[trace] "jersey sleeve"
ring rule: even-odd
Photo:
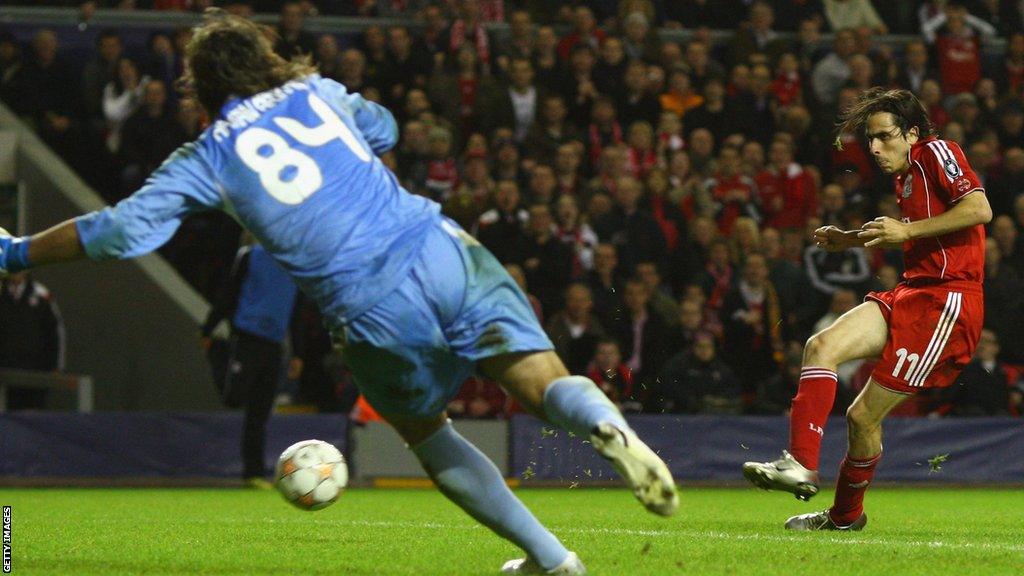
[[[347,111],[352,115],[359,130],[375,154],[379,155],[391,149],[397,144],[399,135],[398,127],[394,117],[386,108],[374,102],[367,100],[357,93],[349,93],[343,85],[331,79],[318,78],[316,82],[319,89],[329,101]]]
[[[969,164],[961,148],[956,142],[941,140],[934,140],[926,144],[929,150],[924,155],[926,165],[929,169],[929,180],[936,184],[937,193],[941,200],[948,204],[956,203],[971,191],[984,189],[979,178]]]
[[[193,142],[180,147],[156,170],[136,193],[111,207],[79,217],[76,222],[80,240],[88,257],[95,260],[133,258],[153,251],[169,240],[186,216],[192,213],[221,207],[222,201],[216,179],[206,163],[201,157],[198,144]]]

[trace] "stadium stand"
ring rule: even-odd
[[[1024,284],[1024,35],[1019,11],[979,0],[940,10],[934,2],[862,2],[841,11],[834,2],[655,0],[580,2],[391,0],[374,2],[300,1],[123,0],[106,2],[31,2],[32,8],[0,7],[18,18],[0,32],[0,98],[110,203],[130,193],[171,149],[195,137],[209,120],[174,91],[194,13],[214,4],[276,27],[281,55],[311,57],[326,75],[393,110],[402,129],[401,143],[383,158],[410,192],[431,197],[522,277],[524,286],[569,366],[588,375],[608,363],[598,342],[610,337],[622,358],[607,376],[619,402],[647,411],[781,413],[791,350],[802,345],[820,319],[897,278],[902,266],[900,251],[862,250],[829,255],[810,245],[810,231],[825,223],[851,226],[897,211],[890,184],[852,134],[833,135],[836,113],[870,85],[913,89],[926,103],[943,137],[960,142],[985,185],[996,217],[989,226],[985,322],[994,341],[962,376],[1006,388],[979,399],[959,394],[923,397],[903,410],[906,415],[997,413],[1020,414],[1022,407]],[[237,247],[239,228],[225,215],[204,215],[191,219],[161,252],[200,294],[216,293]],[[709,337],[713,359],[739,380],[703,401],[659,375],[687,364],[710,370],[690,348]],[[458,400],[462,416],[492,418],[517,411],[493,385],[475,379]],[[840,370],[848,402],[870,371],[856,364]],[[320,321],[308,313],[310,331]]]

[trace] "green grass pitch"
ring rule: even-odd
[[[433,490],[352,489],[334,506],[312,514],[292,508],[273,491],[174,489],[0,489],[0,504],[12,506],[13,574],[311,575],[390,575],[497,574],[502,562],[518,555],[517,550],[468,518]],[[831,493],[820,494],[813,503],[800,503],[788,495],[744,489],[682,489],[680,513],[670,520],[648,515],[624,489],[519,489],[518,494],[569,547],[578,552],[593,575],[751,574],[856,575],[1024,574],[1024,492],[1019,490],[877,489],[868,494],[869,523],[865,532],[793,534],[781,530],[786,517],[828,505]]]

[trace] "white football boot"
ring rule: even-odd
[[[770,462],[746,462],[743,466],[743,473],[746,479],[756,486],[765,490],[780,490],[792,493],[800,500],[807,501],[819,492],[819,476],[817,471],[809,470],[799,463],[789,452],[784,450],[781,457],[777,460]]]
[[[851,524],[844,526],[837,525],[831,518],[828,510],[794,516],[788,519],[784,526],[786,530],[801,531],[859,531],[863,529],[867,523],[867,517],[866,513],[862,513],[860,517]]]
[[[651,512],[664,516],[670,516],[676,511],[679,502],[676,487],[670,471],[662,459],[656,454],[630,429],[622,430],[610,423],[602,422],[593,430],[590,440],[597,452],[604,458],[610,461],[632,490],[637,499]]]
[[[569,552],[569,554],[561,564],[549,570],[545,570],[531,558],[524,558],[509,560],[502,566],[501,573],[505,574],[536,575],[550,574],[559,575],[581,576],[588,574],[586,569],[575,552]]]

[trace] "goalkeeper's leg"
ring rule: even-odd
[[[570,376],[558,356],[551,350],[545,351],[506,354],[488,358],[479,363],[484,374],[502,384],[527,410],[581,437],[588,437],[601,456],[609,460],[648,510],[666,516],[673,514],[678,506],[678,497],[670,471],[663,461],[637,437],[616,407],[590,379],[579,376]]]
[[[386,417],[408,444],[440,491],[474,518],[501,536],[511,541],[525,551],[533,562],[546,570],[555,569],[570,559],[570,553],[552,533],[546,529],[511,491],[495,465],[481,452],[456,431],[443,413],[433,418]]]

